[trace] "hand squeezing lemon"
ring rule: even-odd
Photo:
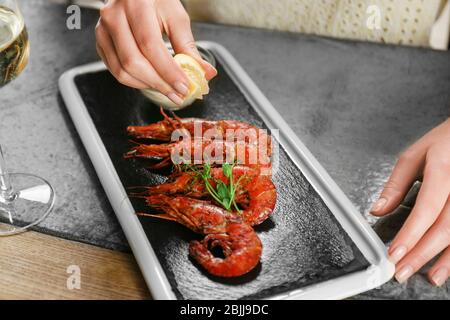
[[[186,75],[189,80],[189,90],[183,99],[183,104],[178,105],[173,102],[163,94],[153,89],[145,89],[141,90],[144,95],[158,105],[160,105],[166,109],[171,110],[178,110],[190,105],[197,99],[202,99],[204,95],[209,94],[209,86],[205,76],[205,72],[198,62],[193,58],[185,54],[178,54],[174,56],[175,62],[179,65]]]

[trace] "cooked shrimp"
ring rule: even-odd
[[[260,174],[260,170],[243,166],[235,166],[233,169],[233,177],[238,183],[235,196],[235,201],[243,210],[239,213],[244,221],[251,225],[258,225],[267,219],[274,210],[276,203],[276,188],[271,180],[270,176]],[[200,179],[192,172],[182,172],[173,174],[166,183],[150,187],[146,187],[144,192],[137,195],[148,195],[161,194],[172,195],[179,194],[198,199],[205,199],[214,200],[206,189],[204,182]],[[228,184],[228,179],[224,174],[222,168],[212,168],[210,172],[212,178],[210,182],[214,188],[218,179]]]
[[[266,167],[270,168],[271,162],[270,158],[271,150],[260,144],[252,144],[241,141],[231,142],[220,140],[189,139],[167,144],[138,144],[130,151],[123,156],[126,158],[138,158],[150,160],[157,160],[157,163],[149,166],[150,168],[155,169],[166,167],[172,163],[176,164],[189,163],[199,164],[208,163],[214,164],[231,163],[236,163],[248,166],[259,167]]]
[[[162,214],[139,214],[142,216],[148,216],[157,217],[178,222],[182,224],[195,232],[205,235],[205,238],[201,241],[191,241],[189,249],[190,256],[194,259],[211,274],[222,277],[235,277],[248,273],[259,263],[262,251],[262,245],[260,240],[252,227],[245,223],[235,214],[215,206],[211,202],[180,196],[171,197],[161,194],[159,195],[153,195],[144,197],[148,205],[165,213]],[[224,258],[215,257],[210,250],[215,247],[219,247],[223,249]]]
[[[128,134],[133,137],[139,139],[151,139],[169,142],[172,141],[172,135],[175,130],[185,130],[193,138],[201,138],[208,139],[208,137],[214,138],[221,137],[221,140],[226,140],[227,135],[234,134],[234,141],[243,141],[248,142],[256,138],[261,140],[263,135],[267,136],[266,130],[262,130],[255,126],[244,122],[232,120],[223,120],[213,121],[197,118],[180,118],[175,116],[171,118],[161,110],[164,120],[151,124],[143,126],[129,126],[127,129]],[[268,142],[270,145],[270,137]]]

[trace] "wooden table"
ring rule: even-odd
[[[94,246],[67,240],[31,231],[13,236],[0,238],[0,299],[149,299],[150,295],[136,263],[132,255],[125,253],[104,249]],[[78,270],[74,271],[71,266],[79,266],[80,284],[80,289],[74,288],[69,278],[74,275],[78,275]]]

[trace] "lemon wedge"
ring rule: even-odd
[[[142,93],[156,104],[162,106],[166,109],[173,110],[178,110],[190,105],[197,99],[203,99],[203,96],[209,93],[209,86],[205,76],[205,72],[199,63],[193,58],[185,54],[178,54],[174,56],[175,62],[179,65],[186,75],[189,80],[189,91],[184,98],[182,104],[178,105],[173,102],[163,94],[153,89],[145,89],[141,90]]]

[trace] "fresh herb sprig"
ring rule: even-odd
[[[236,191],[239,185],[240,179],[238,181],[234,181],[233,173],[233,169],[236,164],[232,164],[226,163],[222,164],[222,168],[224,176],[228,179],[228,184],[221,180],[215,178],[211,176],[211,164],[206,163],[201,166],[187,165],[182,166],[180,170],[193,172],[196,174],[196,178],[202,180],[204,184],[206,189],[213,199],[228,211],[232,211],[232,207],[233,208],[240,213],[240,210],[237,205],[235,199]],[[211,184],[211,180],[215,182],[215,187]]]

